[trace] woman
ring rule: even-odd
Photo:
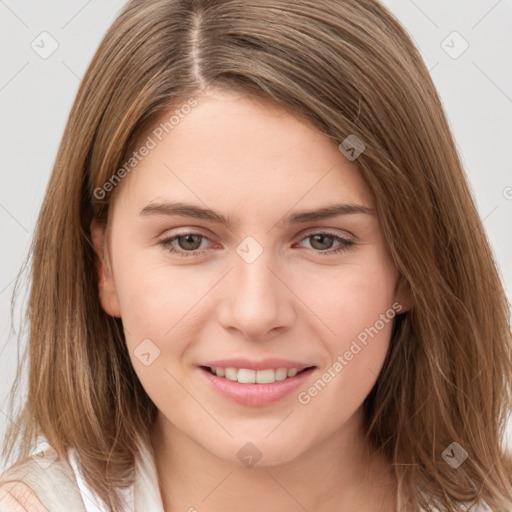
[[[129,2],[105,36],[86,74],[71,113],[42,208],[33,247],[33,277],[30,302],[29,391],[26,404],[5,442],[4,454],[11,455],[16,438],[22,439],[19,458],[2,477],[5,509],[48,510],[309,510],[394,511],[441,510],[506,511],[512,503],[511,460],[501,445],[511,391],[511,339],[507,301],[434,85],[417,50],[397,20],[377,1],[136,1]],[[40,434],[51,445],[38,457],[26,458]]]

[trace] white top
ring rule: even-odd
[[[163,506],[159,489],[155,465],[151,454],[145,448],[141,450],[141,457],[137,462],[137,469],[138,473],[136,485],[122,491],[122,495],[127,505],[125,512],[136,512],[135,507],[135,493],[137,493],[137,504],[144,505],[143,510],[154,512],[164,512]],[[84,478],[80,469],[78,456],[75,449],[70,449],[68,452],[68,458],[75,475],[85,508],[87,512],[109,512],[108,507],[88,485]],[[484,504],[478,507],[469,507],[466,512],[492,512],[488,505]],[[440,512],[435,506],[430,512]]]
[[[75,475],[85,508],[87,512],[109,512],[108,508],[104,502],[99,497],[92,488],[90,488],[83,476],[80,467],[78,454],[74,448],[68,450],[68,459]],[[126,512],[135,512],[134,503],[134,490],[133,486],[123,491],[123,495],[128,505]]]
[[[145,446],[141,451],[136,463],[137,478],[135,484],[128,488],[121,490],[121,495],[126,505],[124,512],[136,512],[136,503],[138,511],[164,512],[163,504],[161,498],[155,464],[152,456]],[[78,454],[74,448],[68,449],[68,459],[74,473],[84,506],[87,512],[109,512],[109,509],[105,503],[87,483],[81,471]]]

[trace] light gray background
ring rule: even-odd
[[[17,357],[16,339],[9,332],[11,322],[9,308],[15,278],[26,255],[63,130],[81,79],[102,37],[124,4],[125,0],[50,0],[43,2],[32,0],[0,0],[0,184],[0,237],[1,243],[0,295],[0,439],[10,419],[6,416],[6,399],[14,374]],[[512,174],[511,170],[512,94],[512,30],[512,0],[385,0],[385,4],[394,12],[411,34],[422,54],[440,94],[471,184],[476,203],[497,259],[509,299],[512,285]],[[52,37],[59,46],[49,57],[43,59],[31,46],[42,52],[51,50]],[[512,439],[512,421],[508,432]]]

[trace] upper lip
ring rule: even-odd
[[[242,368],[247,369],[259,370],[283,368],[296,368],[300,370],[314,366],[314,365],[288,360],[277,358],[271,358],[258,361],[252,361],[248,359],[240,358],[234,359],[225,359],[205,362],[200,366],[228,368],[231,367],[238,369]]]

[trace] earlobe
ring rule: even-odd
[[[120,306],[114,281],[111,271],[104,256],[105,227],[96,219],[92,220],[90,228],[92,241],[95,253],[96,275],[98,282],[99,297],[101,305],[105,312],[111,316],[117,317],[121,317]]]
[[[396,296],[396,302],[400,304],[401,308],[399,312],[400,314],[404,313],[408,311],[412,308],[413,302],[410,286],[406,279],[401,275],[397,284],[395,298]]]

